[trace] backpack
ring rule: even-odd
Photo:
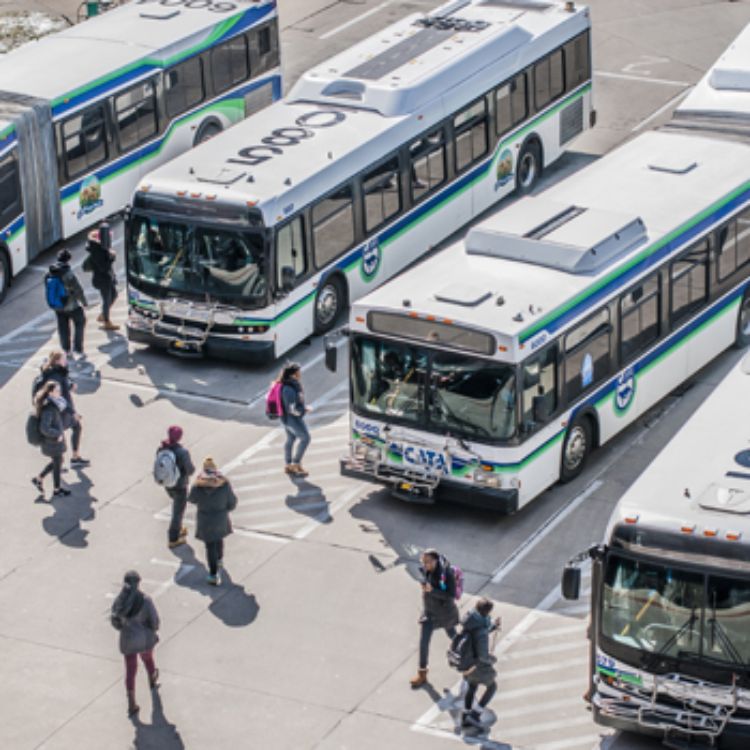
[[[173,488],[177,485],[180,479],[180,472],[174,451],[168,448],[161,448],[157,451],[153,471],[154,481],[161,486],[168,489]]]
[[[123,618],[119,615],[111,614],[110,619],[111,624],[115,630],[120,631],[124,628],[125,622]]]
[[[36,396],[40,390],[44,385],[46,381],[46,377],[44,372],[42,372],[36,376],[32,382],[32,387],[31,391],[32,399],[32,405]]]
[[[450,564],[443,558],[441,561],[442,573],[440,579],[440,589],[447,590],[447,576],[446,572],[449,567],[453,575],[455,584],[455,590],[454,597],[456,601],[460,600],[464,589],[464,575],[462,569],[455,565]]]
[[[41,445],[43,441],[43,437],[39,428],[40,426],[40,421],[35,412],[31,412],[27,418],[26,427],[26,436],[29,444],[37,447]]]
[[[266,416],[270,419],[278,419],[283,415],[282,392],[282,382],[273,382],[266,395]]]
[[[68,295],[64,282],[60,276],[54,275],[48,273],[45,277],[45,287],[46,301],[49,307],[54,310],[59,311],[63,310],[67,301]]]
[[[462,629],[462,632],[457,634],[452,640],[449,648],[447,652],[447,658],[450,666],[461,672],[465,672],[473,666],[476,660],[472,635],[469,631]]]

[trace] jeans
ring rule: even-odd
[[[217,541],[205,543],[209,572],[210,576],[216,576],[218,572],[218,568],[219,562],[223,560],[224,546],[223,539]]]
[[[105,321],[110,321],[110,315],[111,307],[116,299],[117,295],[117,292],[114,280],[103,285],[99,290],[102,300],[102,315]]]
[[[53,457],[50,462],[42,471],[40,475],[42,479],[48,475],[51,471],[53,474],[53,482],[55,491],[61,487],[61,473],[63,461],[63,454]]]
[[[148,673],[149,677],[153,677],[156,668],[153,658],[153,651],[146,651],[139,654],[128,654],[124,656],[126,668],[126,673],[125,684],[128,691],[135,691],[135,682],[138,664],[139,655]]]
[[[74,335],[73,348],[76,353],[83,354],[83,342],[85,322],[84,310],[80,306],[69,312],[61,311],[56,311],[58,330],[61,348],[66,352],[71,352],[71,334],[70,327],[72,322],[74,329]]]
[[[429,647],[432,635],[434,631],[434,624],[430,618],[425,618],[421,623],[421,628],[419,650],[419,669],[426,669],[428,665],[429,653]],[[446,628],[446,631],[451,640],[456,636],[456,627]]]
[[[187,500],[187,487],[177,488],[168,489],[168,493],[172,500],[172,512],[170,524],[168,530],[168,542],[176,542],[179,538]]]
[[[493,681],[490,685],[486,686],[485,691],[479,702],[479,706],[485,709],[494,695],[497,689],[497,684]],[[472,709],[475,696],[479,685],[469,683],[465,698],[465,708],[468,712]]]
[[[285,460],[286,464],[300,464],[311,439],[309,432],[302,418],[290,415],[283,417],[283,423],[287,434],[287,438],[284,449]],[[296,451],[293,452],[295,441],[297,441]]]
[[[71,430],[71,439],[72,453],[77,454],[80,447],[82,427],[80,421],[74,420],[70,428]]]

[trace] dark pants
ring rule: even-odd
[[[285,461],[287,465],[294,463],[299,465],[310,442],[310,437],[309,432],[304,422],[301,418],[292,415],[284,417],[283,423],[287,434],[287,439],[284,448]],[[295,441],[297,442],[296,449],[293,454]]]
[[[71,425],[71,437],[72,453],[77,454],[80,447],[82,428],[80,421],[74,420]]]
[[[56,311],[58,330],[61,348],[66,352],[71,352],[71,332],[70,328],[72,323],[74,330],[73,350],[79,354],[83,354],[83,344],[85,321],[84,311],[81,307],[77,307],[72,311],[68,312],[60,311]]]
[[[218,572],[218,567],[223,558],[224,548],[224,544],[223,539],[217,541],[205,543],[209,572],[211,576],[216,576]]]
[[[61,473],[63,461],[63,454],[53,457],[50,462],[42,471],[40,475],[42,479],[48,475],[51,471],[53,474],[53,482],[55,490],[61,488]]]
[[[485,687],[485,691],[482,697],[479,701],[479,706],[485,709],[494,695],[497,689],[497,685],[494,681]],[[469,683],[465,699],[465,708],[468,712],[472,709],[475,696],[479,685],[473,683]]]
[[[117,292],[114,279],[98,288],[102,299],[102,315],[105,321],[110,321],[110,314],[111,308],[117,296]]]
[[[421,621],[421,628],[419,650],[419,669],[426,669],[428,665],[429,655],[429,648],[431,639],[435,628],[431,619],[426,618]],[[456,631],[455,627],[445,629],[451,640],[456,636]]]
[[[124,656],[126,668],[126,676],[125,681],[127,691],[131,692],[135,690],[135,682],[138,664],[139,655],[148,673],[149,677],[153,678],[155,670],[155,664],[153,658],[153,651],[146,651],[139,654],[129,654]]]
[[[172,488],[167,491],[172,500],[172,514],[170,524],[168,530],[168,542],[175,542],[179,540],[187,499],[187,487],[181,488]]]

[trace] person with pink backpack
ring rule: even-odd
[[[287,439],[284,447],[285,461],[285,472],[292,477],[302,478],[308,475],[300,463],[310,443],[310,435],[303,418],[310,409],[305,403],[304,392],[301,382],[301,369],[299,364],[292,362],[285,365],[280,374],[279,378],[272,383],[266,398],[266,415],[272,419],[280,419],[286,431]]]

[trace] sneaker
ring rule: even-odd
[[[120,329],[120,326],[109,321],[105,321],[100,325],[100,329],[107,331],[116,331]]]
[[[209,585],[217,586],[219,585],[219,581],[218,576],[208,575],[206,580]]]
[[[80,455],[79,457],[75,457],[71,459],[70,463],[72,467],[84,467],[89,466],[91,462]]]
[[[154,670],[153,674],[149,675],[149,684],[151,689],[153,690],[159,687],[159,672],[158,668]]]
[[[177,540],[168,542],[168,548],[173,549],[187,543],[185,537],[181,536]]]
[[[482,726],[480,719],[480,714],[477,710],[465,711],[461,724],[462,728],[467,729],[481,728]]]
[[[188,533],[188,528],[184,526],[182,526],[180,530],[179,535],[181,537],[187,537],[189,532]]]
[[[294,464],[287,464],[284,470],[287,475],[293,475],[296,473]]]
[[[303,478],[308,476],[308,472],[303,468],[301,464],[293,464],[293,474],[298,477]]]
[[[37,477],[31,478],[31,482],[35,488],[39,491],[40,495],[43,495],[44,493],[43,485],[42,481]]]
[[[66,497],[71,495],[71,490],[66,488],[61,487],[53,490],[53,497]]]

